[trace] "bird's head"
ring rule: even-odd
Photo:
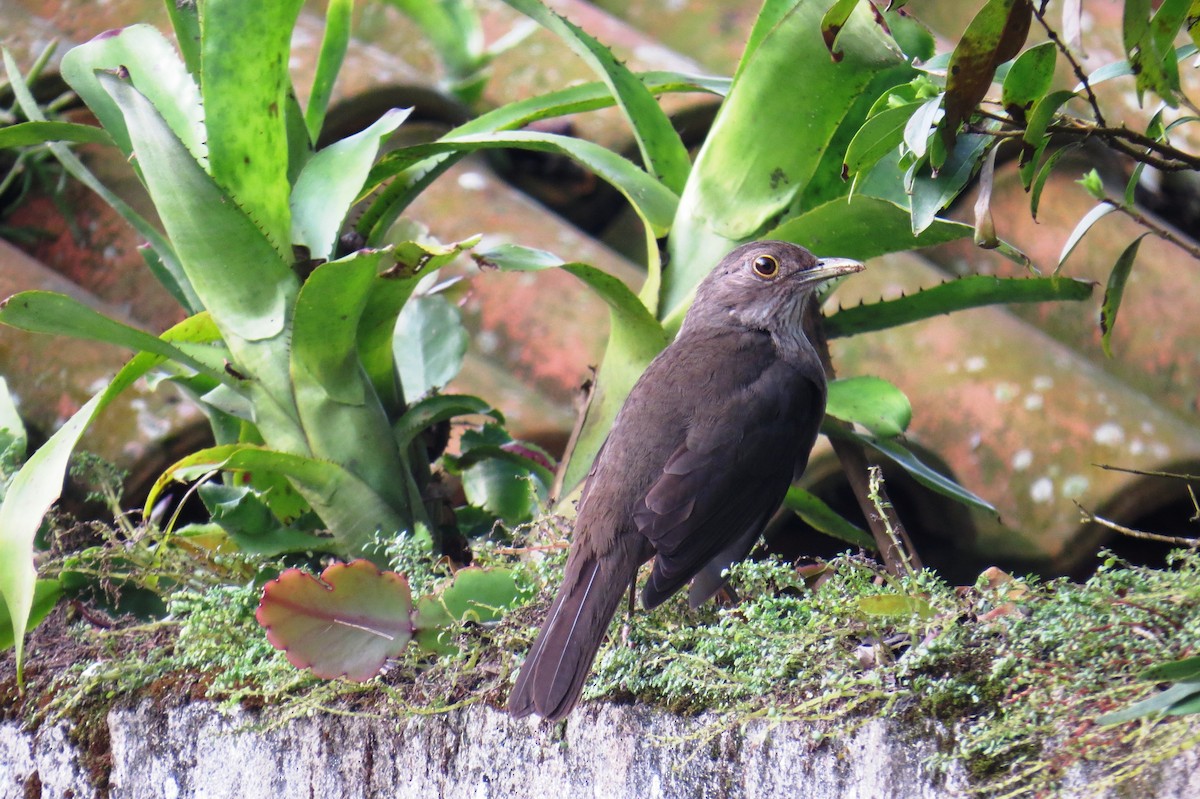
[[[741,245],[728,254],[701,283],[688,318],[699,317],[693,323],[726,324],[732,321],[748,328],[779,333],[798,333],[804,310],[817,288],[828,280],[863,270],[864,265],[851,259],[817,257],[803,247],[782,241],[760,241]]]

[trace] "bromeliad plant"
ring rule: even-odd
[[[396,342],[396,330],[422,333],[423,319],[458,319],[453,305],[426,291],[438,269],[475,243],[377,238],[370,247],[345,253],[338,248],[345,218],[360,196],[381,142],[403,122],[408,112],[394,109],[364,131],[313,152],[349,31],[347,25],[328,25],[313,96],[304,110],[295,97],[286,65],[300,1],[249,5],[236,0],[181,4],[168,1],[182,57],[159,31],[142,24],[110,32],[65,54],[61,74],[100,121],[100,128],[46,121],[7,51],[4,64],[26,122],[0,131],[0,146],[45,141],[69,172],[104,196],[146,239],[145,261],[188,314],[186,319],[157,337],[112,320],[64,295],[30,290],[8,298],[0,309],[0,322],[24,330],[64,334],[114,343],[138,353],[103,391],[86,403],[14,476],[0,507],[0,588],[21,660],[21,643],[38,589],[33,561],[34,539],[45,514],[60,493],[70,456],[84,430],[125,387],[154,371],[194,398],[210,419],[216,444],[184,458],[163,474],[147,499],[146,517],[167,482],[223,474],[223,481],[198,488],[214,523],[176,532],[176,538],[213,552],[235,547],[266,560],[292,553],[330,553],[342,559],[367,558],[386,566],[398,540],[413,541],[426,558],[438,557],[456,531],[453,515],[427,490],[434,478],[422,431],[463,414],[492,416],[488,442],[460,470],[504,468],[527,479],[509,480],[503,491],[520,493],[528,509],[551,482],[546,468],[512,450],[499,413],[477,398],[430,393],[454,375],[464,347],[450,347],[438,370],[404,370],[394,352],[420,349],[420,339]],[[135,167],[161,219],[163,233],[97,181],[64,142],[100,142],[115,146]],[[485,509],[493,500],[484,489],[475,497]],[[513,499],[502,497],[495,504],[511,508]]]

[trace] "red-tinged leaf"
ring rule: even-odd
[[[821,31],[824,42],[834,61],[841,61],[842,53],[835,49],[837,39],[848,18],[857,4],[859,0],[837,0],[824,16],[821,22]]]
[[[949,62],[944,106],[945,114],[939,128],[943,139],[949,149],[953,144],[960,124],[972,114],[989,89],[997,67],[1002,63],[1016,56],[1027,38],[1032,16],[1032,6],[1029,0],[989,0],[967,27]]]
[[[256,617],[272,645],[285,652],[289,661],[299,668],[308,668],[318,677],[329,679],[341,676],[354,681],[364,681],[377,674],[387,659],[398,656],[409,642],[415,630],[410,589],[404,577],[395,573],[382,571],[368,561],[360,559],[347,564],[335,564],[327,568],[319,579],[298,569],[288,569],[265,586]]]
[[[1143,234],[1136,239],[1122,252],[1109,276],[1100,312],[1099,322],[1102,335],[1102,347],[1107,357],[1112,358],[1111,337],[1127,280],[1131,272],[1141,241],[1147,234]]]

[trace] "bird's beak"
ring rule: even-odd
[[[837,277],[863,271],[866,267],[862,263],[851,259],[841,258],[819,258],[817,265],[801,273],[803,282],[810,285],[822,283]]]

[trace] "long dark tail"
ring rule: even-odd
[[[523,666],[509,699],[508,708],[513,716],[519,718],[534,713],[553,721],[564,718],[575,706],[609,624],[643,557],[638,553],[619,546],[618,551],[604,556],[574,552],[569,559],[563,584],[544,624]]]

